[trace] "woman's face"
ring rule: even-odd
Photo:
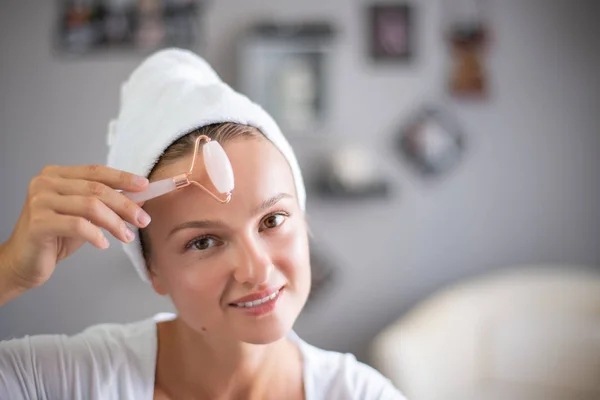
[[[194,330],[256,344],[270,343],[283,337],[292,327],[306,301],[310,287],[310,271],[307,232],[303,213],[298,204],[293,177],[288,163],[274,145],[264,138],[243,138],[230,141],[223,146],[232,164],[235,180],[235,186],[230,203],[220,204],[201,189],[193,185],[147,202],[145,208],[153,218],[146,232],[151,244],[150,266],[153,286],[158,293],[170,296],[182,320]],[[192,155],[158,169],[152,177],[153,181],[177,175],[189,169]],[[202,159],[199,154],[192,178],[217,194],[207,177]],[[265,302],[257,305],[258,298]]]

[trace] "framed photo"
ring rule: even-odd
[[[413,58],[414,53],[413,11],[412,7],[407,4],[395,4],[376,4],[369,6],[369,28],[370,32],[369,49],[371,58],[377,61],[399,61],[404,62],[409,61]]]
[[[244,33],[244,37],[239,41],[238,72],[238,82],[241,92],[253,99],[270,113],[287,135],[305,136],[324,130],[328,122],[330,102],[330,84],[333,71],[330,61],[335,33],[335,28],[329,21],[309,21],[294,23],[259,23]]]
[[[194,46],[197,36],[199,14],[202,2],[198,0],[100,0],[88,1],[60,0],[61,5],[57,33],[56,44],[59,51],[64,54],[80,54],[111,50],[130,50],[152,51],[168,46],[174,46],[188,48]]]

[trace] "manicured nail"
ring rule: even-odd
[[[103,237],[102,244],[101,243],[102,249],[108,249],[110,245],[110,244],[107,238],[105,237]]]
[[[149,182],[147,178],[139,176],[136,176],[134,180],[135,184],[139,187],[144,187],[149,184]]]
[[[143,226],[141,227],[146,227],[151,221],[151,217],[145,212],[142,210],[141,209],[138,213],[137,221]]]
[[[134,232],[129,229],[129,228],[125,226],[123,229],[124,231],[125,236],[127,240],[127,242],[131,242],[135,237],[135,236]]]

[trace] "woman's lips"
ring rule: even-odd
[[[283,287],[269,295],[255,300],[250,302],[243,302],[233,303],[229,305],[234,309],[253,316],[259,316],[264,315],[270,313],[275,309],[279,299],[283,292],[284,288]]]
[[[250,306],[253,304],[247,304],[257,302],[256,305],[260,304],[260,302],[264,302],[270,297],[276,294],[282,287],[270,287],[272,288],[265,289],[237,299],[231,302],[230,301],[230,305],[234,305],[242,307],[243,306]]]

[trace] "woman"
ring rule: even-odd
[[[54,271],[56,263],[72,254],[86,241],[103,250],[109,246],[101,227],[123,242],[126,252],[142,278],[149,281],[156,293],[171,297],[178,316],[165,319],[155,318],[126,325],[97,325],[75,336],[43,335],[0,343],[0,398],[30,399],[403,399],[399,392],[382,376],[350,355],[324,351],[306,344],[291,329],[306,301],[310,288],[310,271],[306,221],[304,217],[304,188],[296,157],[274,122],[261,108],[227,86],[202,59],[185,50],[169,49],[156,53],[139,66],[122,88],[119,118],[110,124],[108,166],[47,167],[31,181],[27,201],[11,237],[0,248],[0,305],[46,281]],[[198,138],[218,142],[224,149],[235,178],[235,188],[229,201],[219,196],[213,174],[196,163],[191,177],[206,189],[190,185],[136,205],[127,192],[144,192],[149,184],[182,174],[191,167]]]

